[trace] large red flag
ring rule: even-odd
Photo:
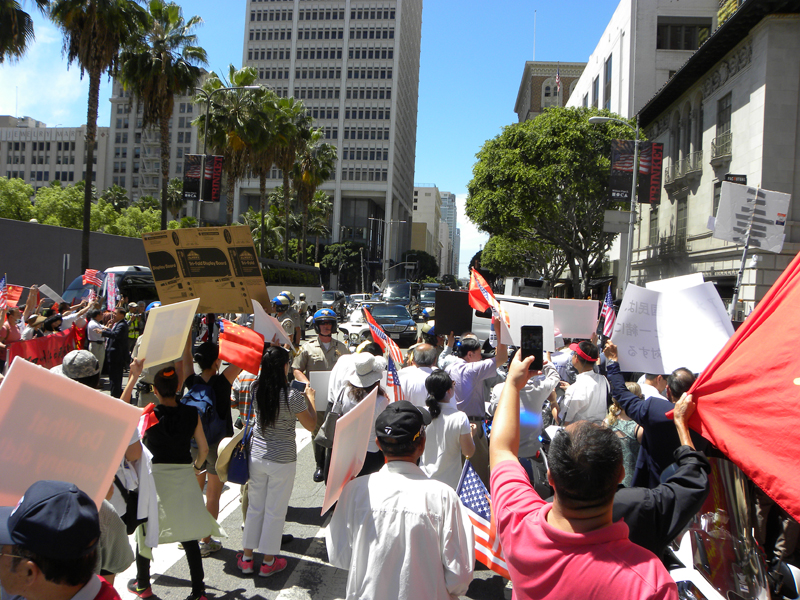
[[[469,291],[469,303],[472,308],[478,311],[485,311],[491,308],[497,308],[498,305],[491,288],[483,277],[474,269],[472,269],[470,278]]]
[[[796,519],[800,521],[800,465],[797,461],[800,445],[797,433],[800,428],[800,364],[793,349],[794,340],[800,339],[800,319],[797,308],[800,304],[800,254],[798,254],[761,301],[697,380],[691,390],[697,402],[697,410],[690,423],[691,427],[710,440],[765,492]]]
[[[23,287],[9,284],[7,287],[7,300],[9,306],[19,306],[19,301],[23,291]]]
[[[250,373],[258,373],[264,349],[264,339],[262,335],[248,328],[233,323],[224,319],[220,319],[219,352],[219,357],[233,365],[237,366]]]

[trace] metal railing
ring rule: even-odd
[[[691,173],[702,172],[702,151],[698,151],[689,154],[679,162],[679,169],[681,176],[685,176]]]
[[[732,152],[732,132],[728,132],[717,137],[712,140],[712,154],[711,158],[712,160],[724,157],[731,156]]]

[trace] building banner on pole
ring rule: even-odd
[[[659,203],[662,178],[663,144],[656,144],[644,141],[639,141],[639,163],[638,196],[640,202]],[[611,171],[609,189],[609,197],[612,202],[630,202],[631,186],[631,177],[635,155],[635,142],[631,140],[612,140]]]
[[[183,201],[200,201],[200,174],[202,166],[202,155],[194,154],[186,154],[184,160]],[[220,201],[223,156],[206,155],[204,186],[202,197],[203,201],[211,201],[216,202]]]

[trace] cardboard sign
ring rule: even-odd
[[[262,335],[267,343],[271,342],[277,334],[279,344],[289,344],[293,350],[294,347],[285,331],[276,318],[267,314],[258,300],[252,300],[254,320],[253,323],[253,330]]]
[[[550,298],[550,307],[554,315],[554,325],[563,337],[589,339],[596,329],[598,321],[600,302],[596,300],[583,300]]]
[[[354,408],[338,419],[335,432],[325,496],[321,512],[322,516],[337,502],[345,485],[359,473],[364,464],[370,436],[375,424],[375,406],[377,398],[377,387]]]
[[[193,298],[200,298],[199,313],[253,313],[251,298],[266,306],[270,301],[249,229],[245,227],[219,227],[215,228],[190,228],[148,233],[142,237],[160,300],[165,306]]]
[[[680,367],[685,367],[696,373],[704,369],[725,344],[733,332],[732,325],[714,285],[708,282],[701,285],[679,290],[662,292],[650,290],[629,284],[624,295],[611,339],[618,346],[620,367],[623,371],[667,374]]]
[[[7,361],[9,365],[18,357],[48,369],[61,364],[65,356],[76,347],[76,329],[72,327],[67,330],[54,333],[47,336],[26,341],[16,342],[8,346],[8,357]]]
[[[193,318],[198,311],[199,299],[192,299],[172,305],[157,307],[150,310],[137,354],[145,358],[144,368],[163,364],[181,358],[191,329]]]
[[[309,384],[315,391],[315,406],[317,411],[322,412],[326,411],[328,400],[328,389],[332,371],[312,371],[308,373]]]
[[[554,313],[550,310],[533,307],[528,305],[511,302],[501,301],[500,305],[508,314],[510,321],[510,326],[506,326],[505,322],[501,322],[500,343],[521,347],[521,327],[527,325],[539,325],[543,327],[543,350],[552,352],[556,351],[554,333]]]
[[[704,283],[704,277],[702,273],[694,273],[688,275],[648,282],[645,285],[647,289],[658,291],[675,291],[696,286]]]
[[[42,294],[60,304],[65,302],[63,298],[48,286],[46,284],[42,284],[38,286]]]
[[[452,330],[457,336],[472,329],[472,309],[469,304],[469,296],[467,292],[447,290],[436,290],[435,299],[435,330],[441,335],[449,335]]]
[[[87,493],[99,506],[106,495],[141,414],[141,410],[86,386],[23,360],[15,360],[0,388],[0,473],[0,506],[15,506],[29,486],[38,480],[55,480],[71,482]]]
[[[749,228],[750,232],[749,246],[753,249],[759,249],[777,253],[781,252],[785,236],[785,228],[791,196],[787,194],[759,189],[754,187],[727,182],[722,183],[719,205],[715,219],[708,223],[713,226],[713,237],[719,239],[741,244],[745,243]]]

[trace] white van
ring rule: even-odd
[[[490,331],[492,314],[490,309],[484,312],[473,310],[472,325],[472,331],[482,343],[488,339]],[[494,295],[497,300],[503,302],[512,302],[544,309],[550,309],[549,299],[534,298],[508,295]]]

